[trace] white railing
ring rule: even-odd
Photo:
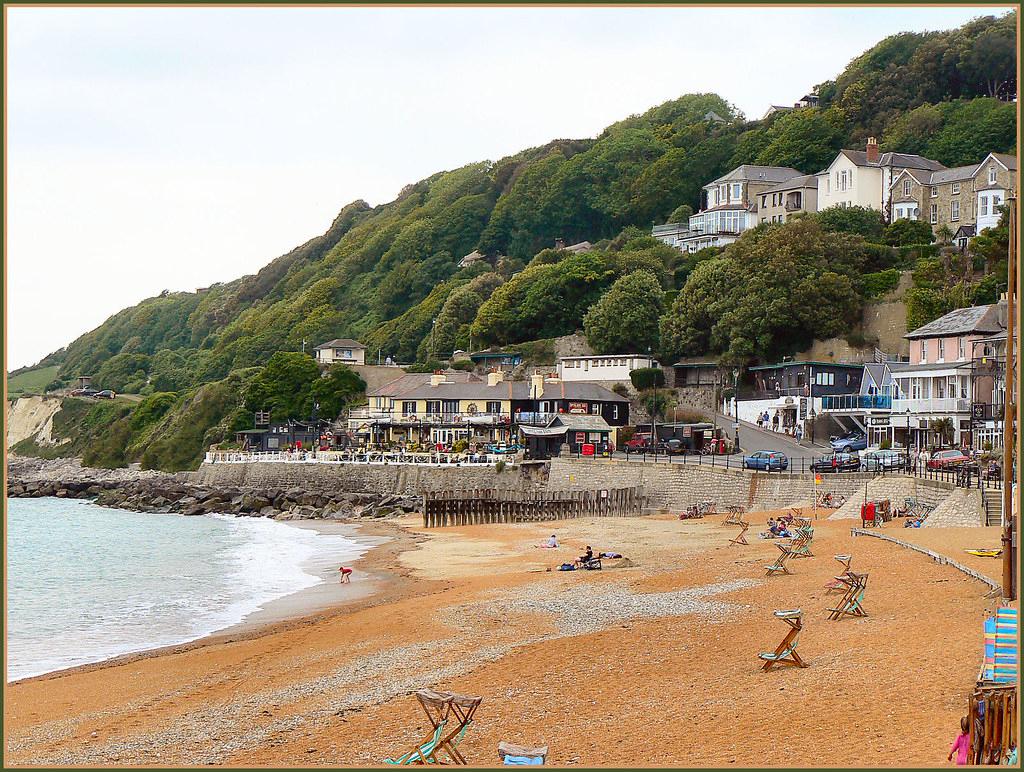
[[[920,399],[892,399],[892,414],[904,413],[909,409],[911,413],[942,413],[971,412],[971,403],[969,399],[949,398],[924,398]]]
[[[252,452],[232,451],[210,451],[205,454],[204,463],[209,464],[278,463],[337,464],[384,465],[392,464],[426,466],[473,466],[494,465],[501,461],[511,465],[519,458],[514,454],[413,452],[390,451],[317,451]]]

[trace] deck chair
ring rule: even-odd
[[[1018,665],[1018,610],[1010,607],[1000,607],[996,613],[995,620],[994,663],[992,680],[998,682],[1013,682],[1017,681]]]
[[[601,558],[596,557],[586,562],[580,561],[580,568],[584,570],[602,570],[602,565]]]
[[[731,505],[727,507],[727,516],[723,522],[723,525],[740,525],[742,521],[743,509],[742,507],[735,505]]]
[[[448,722],[450,732],[443,737],[439,745],[452,760],[458,764],[467,765],[468,763],[458,748],[466,733],[472,725],[474,716],[482,701],[483,697],[451,693],[450,711]]]
[[[823,586],[828,592],[844,590],[848,587],[848,575],[850,571],[850,565],[852,561],[852,556],[847,554],[835,555],[834,559],[838,561],[843,566],[843,570],[840,575],[835,577]]]
[[[762,671],[767,672],[774,666],[786,666],[807,667],[807,663],[803,661],[796,650],[802,628],[802,612],[799,608],[794,610],[775,610],[774,616],[789,625],[790,629],[784,639],[776,648],[774,652],[762,652],[757,655],[763,660]]]
[[[743,545],[748,545],[745,535],[750,526],[749,522],[740,521],[734,524],[740,525],[741,529],[739,533],[735,538],[730,540],[730,544]]]
[[[809,525],[797,527],[796,536],[791,540],[790,547],[794,557],[813,557],[813,554],[810,550],[810,545],[813,540],[813,527]]]
[[[868,615],[863,607],[863,598],[867,587],[868,573],[859,574],[850,571],[847,575],[849,584],[842,599],[836,608],[829,609],[829,619],[838,620],[846,616],[863,617]]]
[[[791,574],[785,562],[793,555],[788,545],[776,544],[780,551],[780,555],[776,559],[775,563],[764,566],[766,572],[766,576],[771,576],[777,573]]]
[[[388,758],[383,761],[388,765],[409,765],[417,763],[423,764],[436,763],[435,755],[447,722],[442,720],[425,739],[410,751],[395,759]]]

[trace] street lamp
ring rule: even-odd
[[[735,367],[733,371],[734,381],[733,397],[734,409],[734,420],[733,424],[734,432],[734,452],[740,452],[739,430],[738,409],[738,383],[739,369]]]
[[[657,461],[658,441],[656,430],[656,415],[658,402],[657,398],[658,394],[657,389],[657,376],[653,376],[653,382],[654,386],[652,403],[651,408],[651,419],[652,423],[651,440],[654,447],[654,453],[655,461]],[[648,352],[649,366],[653,367],[652,350],[648,345]]]
[[[815,420],[817,416],[812,401],[808,415],[811,423],[811,434],[810,441],[812,446],[814,445],[815,437]]]
[[[910,420],[911,410],[908,406],[905,411],[906,421],[906,447],[907,465],[909,468],[910,452]]]

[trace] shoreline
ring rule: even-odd
[[[324,565],[314,566],[307,560],[302,569],[320,578],[319,583],[271,600],[247,614],[239,621],[184,642],[150,647],[91,662],[6,681],[8,687],[96,671],[153,658],[182,653],[220,644],[253,639],[303,625],[314,624],[334,616],[367,607],[399,581],[386,563],[400,554],[400,546],[413,541],[407,531],[385,521],[345,522],[311,519],[280,521],[283,525],[315,531],[320,534],[346,536],[365,549],[359,557],[348,561],[353,568],[352,581],[343,585],[338,579],[336,561],[320,561]],[[390,545],[390,550],[380,551]]]

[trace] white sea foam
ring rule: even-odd
[[[352,539],[296,528],[268,519],[224,516],[193,517],[139,513],[101,507],[81,500],[46,499],[9,499],[7,521],[8,616],[7,679],[13,680],[142,650],[191,641],[238,623],[271,601],[323,582],[325,565],[353,560],[366,550]]]

